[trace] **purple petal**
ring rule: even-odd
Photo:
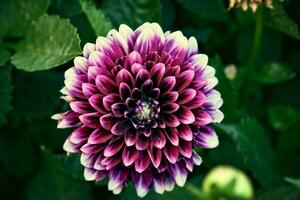
[[[149,167],[150,163],[150,159],[148,155],[147,151],[140,151],[139,154],[138,158],[135,163],[135,169],[138,173],[142,173],[143,172]]]
[[[84,171],[84,177],[86,181],[94,181],[96,178],[97,172],[98,171],[90,168],[85,168]]]
[[[155,85],[158,86],[160,83],[162,79],[164,74],[165,74],[165,65],[162,63],[158,63],[156,64],[152,67],[150,71],[151,77]]]
[[[140,174],[136,172],[132,172],[131,175],[133,181],[137,192],[137,195],[142,198],[143,197],[148,193],[148,191],[153,179],[152,171],[151,170],[147,170]]]
[[[107,112],[103,104],[103,98],[104,96],[100,94],[96,94],[92,96],[88,99],[88,100],[91,106],[97,111],[103,114],[106,114]]]
[[[193,113],[190,109],[184,107],[180,107],[180,108],[177,112],[177,116],[180,122],[184,124],[191,124],[195,121],[195,117]]]
[[[101,118],[100,116],[100,123],[103,128],[110,131],[111,129],[118,120],[118,118],[117,118],[110,113],[105,115],[104,114]]]
[[[101,52],[97,51],[93,51],[90,55],[88,59],[88,61],[89,65],[98,66],[96,67],[107,69],[111,69],[114,65],[113,61],[105,54]]]
[[[184,104],[190,101],[195,97],[197,93],[196,90],[189,88],[184,90],[180,93],[180,94],[177,101],[178,104]]]
[[[95,44],[91,43],[86,43],[83,48],[83,53],[84,57],[88,58],[91,52],[95,51]]]
[[[163,194],[164,192],[164,186],[165,188],[164,180],[163,176],[160,174],[158,174],[154,176],[153,183],[154,188],[155,192],[160,193],[158,194]]]
[[[104,75],[110,78],[112,78],[112,74],[107,70],[103,68],[94,66],[90,66],[88,69],[88,73],[87,74],[89,83],[93,83],[94,85],[97,76],[100,75]]]
[[[123,185],[127,178],[128,174],[128,169],[126,168],[118,168],[117,166],[117,168],[110,171],[109,175],[108,190],[112,191],[121,185]]]
[[[193,142],[189,141],[180,140],[179,146],[179,150],[180,154],[187,158],[191,158],[192,154],[192,143]]]
[[[178,133],[176,129],[177,128],[174,128],[168,127],[165,132],[166,138],[170,141],[172,145],[177,146],[178,146],[179,142]]]
[[[150,143],[149,138],[147,138],[147,137],[143,135],[139,135],[138,139],[135,145],[137,150],[138,150],[142,151],[147,149],[148,148]]]
[[[96,181],[100,181],[104,179],[105,178],[107,174],[106,170],[99,170],[98,172],[97,170],[96,177]]]
[[[189,108],[190,109],[194,109],[199,107],[203,105],[203,104],[206,100],[206,97],[202,92],[198,91],[195,97],[195,98],[192,99],[192,100],[185,104],[185,106]]]
[[[150,93],[148,92],[152,91],[153,88],[153,84],[152,80],[149,79],[147,80],[142,84],[141,89],[143,93]]]
[[[159,168],[158,167],[160,164],[162,157],[162,153],[161,149],[159,149],[151,145],[150,144],[150,148],[148,148],[148,154],[152,163],[155,168]]]
[[[122,137],[118,137],[120,138],[115,138],[111,140],[107,146],[105,147],[103,155],[106,157],[110,157],[114,155],[119,152],[121,148],[122,148],[124,144],[123,139]]]
[[[135,145],[138,139],[138,135],[136,130],[134,129],[129,129],[125,134],[125,139],[124,137],[126,145],[127,146],[131,146]]]
[[[139,155],[139,150],[138,152],[135,148],[131,148],[125,147],[122,153],[122,157],[124,165],[127,167],[133,164],[137,159]]]
[[[83,83],[82,86],[82,91],[85,97],[88,98],[89,98],[98,92],[96,87],[92,84],[88,83]]]
[[[131,127],[131,122],[127,120],[120,120],[112,127],[111,132],[115,135],[124,135]]]
[[[169,166],[169,171],[170,175],[174,178],[177,185],[181,187],[183,187],[187,179],[188,171],[185,166],[184,160],[175,164]]]
[[[142,59],[140,55],[137,51],[133,51],[128,55],[127,56],[125,62],[125,66],[127,69],[131,69],[129,68],[135,63],[141,64],[142,63]]]
[[[88,102],[78,101],[74,101],[70,103],[70,106],[73,111],[80,114],[88,113],[92,111],[93,111],[93,110]]]
[[[202,159],[194,150],[192,154],[193,163],[198,166],[201,165],[202,161]]]
[[[179,105],[175,103],[169,103],[162,105],[161,110],[162,111],[166,113],[172,113],[176,112],[179,108]]]
[[[146,68],[142,65],[138,63],[134,63],[131,67],[131,72],[136,76],[140,70],[144,69]]]
[[[117,74],[116,79],[117,85],[120,85],[121,83],[125,83],[131,87],[131,89],[134,85],[134,79],[130,72],[126,69],[121,69]]]
[[[185,71],[179,74],[179,75],[176,82],[176,90],[181,91],[184,89],[185,89],[189,86],[193,79],[195,74],[193,70],[188,70],[186,71]]]
[[[173,179],[174,178],[168,177],[166,177],[165,180],[165,190],[169,192],[173,190],[175,185],[175,183]]]
[[[80,148],[80,149],[83,153],[88,154],[93,154],[103,150],[104,148],[104,146],[103,145],[95,144],[91,144],[87,143]]]
[[[84,167],[93,168],[94,165],[97,159],[97,155],[95,154],[88,154],[82,153],[80,157],[80,162]]]
[[[193,110],[193,112],[195,116],[195,120],[194,124],[197,125],[201,126],[206,125],[212,122],[213,120],[210,114],[207,112],[201,109],[195,109],[197,110]]]
[[[120,102],[120,98],[118,94],[112,93],[113,94],[109,94],[103,98],[103,105],[106,109],[106,110],[110,111],[111,110],[111,106],[116,103]]]
[[[107,95],[112,93],[113,92],[119,91],[118,90],[116,86],[116,83],[112,80],[106,76],[102,75],[98,75],[96,78],[96,82],[95,80],[96,86],[101,93]]]
[[[81,148],[82,144],[74,144],[70,141],[69,136],[65,141],[63,145],[63,149],[68,152],[71,153],[75,153],[80,152],[80,146]]]
[[[157,130],[154,130],[151,136],[151,142],[156,148],[161,149],[165,146],[166,142],[166,139],[164,133],[159,129],[155,129]]]
[[[78,57],[75,57],[74,62],[74,66],[76,73],[81,74],[85,74],[87,73],[88,61],[86,58],[80,56],[76,56]]]
[[[90,136],[88,138],[88,143],[91,144],[97,144],[104,143],[111,139],[113,135],[108,131],[100,127],[101,128],[98,128],[92,132]]]
[[[79,116],[80,115],[72,111],[68,111],[63,113],[53,115],[51,118],[55,120],[58,120],[58,123],[57,128],[66,128],[75,127],[79,125],[80,125]]]
[[[176,127],[180,125],[180,121],[179,120],[175,115],[171,114],[165,114],[164,117],[166,125],[172,127]]]
[[[160,87],[161,93],[169,92],[170,91],[175,87],[176,81],[175,77],[173,76],[167,76],[169,77],[165,77],[161,82]]]
[[[119,90],[120,98],[124,101],[130,96],[131,92],[131,90],[128,84],[124,83],[121,83],[119,87]]]
[[[105,170],[106,169],[105,165],[102,165],[101,163],[105,157],[104,158],[103,154],[100,154],[97,158],[94,164],[93,168],[97,170]]]
[[[193,139],[193,134],[191,129],[190,126],[182,124],[181,125],[177,127],[177,130],[179,134],[179,137],[186,141],[192,141]]]
[[[136,86],[140,87],[146,80],[150,78],[150,75],[148,71],[144,69],[140,69],[136,76],[136,81],[135,79],[136,85]]]
[[[202,148],[206,148],[208,149],[217,147],[219,143],[218,137],[214,129],[208,126],[201,126],[197,132],[195,133],[194,134],[194,141],[193,139],[194,144]]]
[[[124,116],[124,112],[126,111],[127,107],[125,103],[116,103],[111,106],[112,112],[115,116],[120,117]]]
[[[178,96],[178,92],[176,91],[172,91],[170,92],[164,93],[161,97],[161,102],[175,102],[177,100]]]
[[[175,163],[176,163],[179,157],[179,151],[178,147],[171,145],[166,145],[163,150],[164,154],[170,163],[174,164]]]
[[[122,158],[120,153],[118,154],[117,154],[111,157],[106,157],[102,160],[101,164],[106,165],[105,168],[106,170],[110,170],[117,166],[118,165],[122,162]]]
[[[82,126],[78,128],[73,131],[70,136],[69,139],[73,144],[81,144],[86,141],[87,141],[87,140],[93,129],[90,128],[86,126]]]
[[[90,113],[84,114],[79,116],[80,121],[85,125],[92,128],[96,128],[99,127],[100,123],[99,125],[99,118],[100,116],[98,112],[93,112],[95,113]]]

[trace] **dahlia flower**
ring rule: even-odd
[[[197,40],[193,37],[187,39],[180,31],[164,33],[158,23],[145,23],[134,31],[126,25],[121,25],[118,30],[111,30],[106,37],[98,37],[95,44],[88,43],[84,46],[83,55],[74,59],[74,66],[65,72],[65,86],[61,91],[64,96],[62,97],[70,106],[70,111],[54,115],[53,119],[58,120],[58,128],[74,128],[62,147],[69,153],[81,153],[81,164],[85,167],[84,174],[85,179],[89,181],[98,180],[108,177],[108,189],[117,194],[121,192],[127,180],[131,180],[135,185],[138,196],[142,197],[146,195],[151,186],[158,193],[172,190],[175,184],[182,187],[185,183],[189,172],[193,171],[193,165],[201,165],[202,159],[193,149],[193,145],[202,148],[215,148],[218,144],[218,138],[210,123],[219,122],[223,119],[223,114],[219,109],[223,102],[219,92],[213,89],[218,82],[215,76],[215,69],[207,65],[208,57],[203,54],[198,54]]]
[[[250,9],[254,12],[256,11],[258,6],[261,4],[265,4],[265,6],[272,9],[273,7],[272,0],[229,0],[229,9],[233,8],[237,6],[240,6],[245,12],[250,6]]]

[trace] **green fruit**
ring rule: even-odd
[[[203,191],[209,198],[214,199],[231,199],[229,200],[236,199],[245,200],[252,199],[253,195],[253,188],[251,183],[248,177],[241,171],[233,167],[227,166],[218,166],[211,170],[204,180],[203,185]]]

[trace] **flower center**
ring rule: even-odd
[[[149,98],[142,98],[136,102],[136,105],[134,111],[135,115],[134,119],[135,118],[139,125],[146,125],[151,124],[151,121],[152,123],[155,118],[156,120],[159,110],[158,106]]]
[[[139,121],[146,121],[151,120],[154,116],[154,108],[151,102],[142,100],[138,100],[137,104],[135,109],[136,117]]]

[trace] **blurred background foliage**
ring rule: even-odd
[[[2,198],[16,199],[45,200],[137,199],[132,184],[128,184],[121,195],[115,196],[106,190],[106,181],[95,183],[84,181],[78,155],[67,156],[61,147],[70,131],[57,130],[55,122],[49,118],[52,114],[60,111],[66,107],[59,99],[59,90],[63,85],[63,72],[72,65],[71,58],[80,54],[82,46],[87,42],[94,42],[97,35],[104,35],[112,28],[117,28],[122,22],[134,28],[146,21],[155,21],[160,23],[164,30],[182,30],[186,36],[196,36],[200,51],[210,56],[210,64],[216,68],[219,83],[217,87],[221,92],[225,103],[222,109],[225,115],[223,123],[216,126],[220,140],[220,146],[210,151],[197,150],[205,161],[189,177],[188,183],[182,188],[176,187],[173,192],[158,195],[151,191],[144,199],[177,200],[188,199],[192,200],[211,199],[264,199],[292,200],[300,199],[300,89],[300,80],[297,76],[300,72],[300,34],[298,28],[300,21],[299,0],[273,1],[274,9],[259,7],[256,13],[239,9],[228,10],[228,1],[223,0],[44,0],[0,0],[0,189]]]

